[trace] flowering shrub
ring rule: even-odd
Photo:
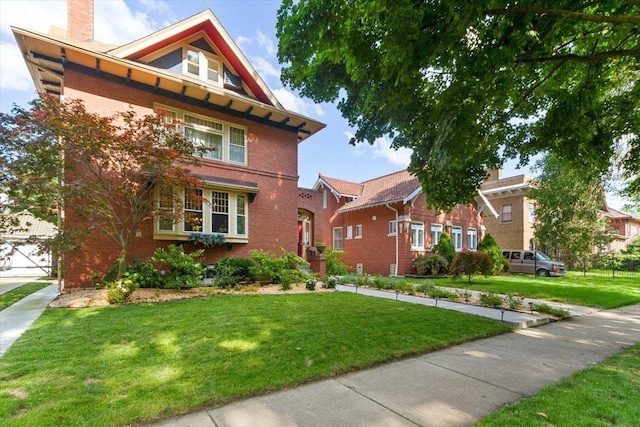
[[[138,286],[136,284],[130,277],[124,277],[128,274],[126,272],[122,279],[115,282],[110,282],[106,284],[107,292],[107,299],[110,304],[124,304],[128,301],[131,294]]]

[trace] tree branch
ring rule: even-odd
[[[498,9],[489,9],[483,10],[484,14],[492,16],[498,15],[519,14],[527,14],[548,15],[566,17],[577,20],[602,23],[621,24],[640,24],[640,15],[620,16],[611,16],[597,15],[561,9],[552,9],[540,7],[510,7],[512,8]]]
[[[640,47],[633,49],[606,51],[585,56],[573,54],[543,56],[534,58],[523,58],[516,61],[516,63],[531,63],[557,61],[573,61],[586,63],[593,62],[605,59],[629,56],[635,56],[640,55]]]

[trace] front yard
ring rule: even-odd
[[[344,293],[309,294],[295,295],[223,295],[164,303],[77,309],[48,309],[0,360],[0,424],[7,426],[64,425],[122,425],[221,404],[234,399],[276,390],[448,346],[465,341],[509,331],[510,327],[502,323],[449,311]]]

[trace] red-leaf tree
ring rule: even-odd
[[[15,106],[10,114],[0,114],[0,188],[8,194],[12,211],[28,210],[38,217],[53,222],[62,204],[85,220],[91,229],[97,229],[115,242],[120,250],[118,258],[118,277],[125,271],[128,247],[132,238],[143,222],[151,220],[156,213],[158,205],[154,194],[156,188],[184,188],[198,185],[200,180],[190,173],[190,167],[197,161],[192,155],[196,148],[171,126],[166,123],[162,114],[137,115],[132,111],[119,112],[106,117],[88,111],[80,100],[61,101],[46,96],[31,102],[28,109]],[[81,238],[76,227],[66,227],[62,224],[57,241],[59,251],[69,250],[71,244],[77,244]],[[163,217],[180,215],[181,208],[162,213]]]

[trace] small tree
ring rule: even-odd
[[[438,243],[433,246],[433,252],[444,257],[448,264],[450,265],[452,261],[456,254],[456,251],[449,234],[447,232],[443,232],[440,236]]]
[[[13,212],[27,209],[36,217],[53,222],[63,207],[70,208],[88,224],[88,228],[99,230],[115,242],[120,249],[118,257],[118,278],[125,271],[127,254],[130,242],[141,223],[151,220],[156,212],[155,188],[190,187],[201,182],[189,173],[189,166],[195,164],[194,145],[167,125],[163,117],[155,114],[139,117],[133,111],[119,112],[107,117],[89,112],[80,100],[60,101],[52,97],[45,96],[31,102],[29,110],[14,106],[11,114],[0,114],[0,164],[3,172],[2,189],[7,192]],[[68,233],[69,227],[61,222],[59,240],[68,242],[65,247],[78,242],[78,235]],[[164,217],[179,216],[179,209],[163,212]]]
[[[468,276],[468,282],[471,283],[471,276],[475,274],[481,274],[487,276],[492,274],[494,267],[492,258],[487,254],[483,252],[476,252],[466,251],[457,253],[450,267],[450,273],[454,279],[457,279],[464,275]]]
[[[505,268],[508,262],[503,256],[500,248],[494,238],[488,233],[478,245],[478,251],[482,252],[486,254],[492,259],[493,263],[493,273],[496,274],[502,272]]]

